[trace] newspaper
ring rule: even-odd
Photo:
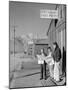
[[[49,65],[53,65],[54,64],[54,60],[53,57],[45,57],[45,59],[44,59],[47,64]]]
[[[38,64],[43,64],[44,63],[43,56],[41,55],[37,55],[38,60]]]
[[[41,55],[37,55],[38,60],[38,64],[43,64],[44,62],[44,61],[49,65],[53,65],[54,63],[53,57],[51,56],[46,56],[46,57]]]

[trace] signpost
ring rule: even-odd
[[[58,10],[53,10],[41,9],[40,12],[40,18],[44,18],[51,19],[58,19],[59,17],[59,15]]]

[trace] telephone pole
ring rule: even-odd
[[[13,50],[14,54],[13,52],[14,56],[14,73],[15,71],[15,41],[16,33],[15,35],[16,31],[17,25],[13,25],[12,28],[13,26],[13,33],[14,45],[14,52]]]
[[[15,56],[15,39],[16,35],[15,34],[17,26],[15,25],[13,26],[14,30],[13,28],[14,32],[14,58]]]

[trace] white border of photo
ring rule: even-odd
[[[0,90],[8,90],[9,88],[9,0],[0,0]],[[54,4],[52,3],[59,4],[67,4],[68,6],[68,0],[11,0],[14,1],[23,1],[32,2],[47,3],[51,3]],[[41,87],[35,88],[26,88],[29,89],[34,90],[32,89],[38,90],[42,90],[40,89],[44,90],[47,89],[48,90],[52,90],[50,89],[54,90],[52,89],[57,90],[58,88],[58,90],[62,89],[61,90],[67,89],[68,85],[68,84],[67,82],[67,86],[63,86],[51,87],[44,87],[46,88],[43,87],[39,88]],[[68,59],[67,61],[67,68],[68,68]],[[67,60],[68,58],[68,52],[67,54]],[[67,53],[68,51],[68,46],[67,48]],[[67,73],[68,73],[68,69],[67,69]],[[67,81],[68,83],[68,79],[67,77]],[[68,11],[67,14],[68,16]],[[68,22],[67,25],[68,27]],[[68,30],[66,30],[67,31],[68,33]],[[68,34],[67,37],[68,39]],[[68,40],[67,43],[68,45]]]

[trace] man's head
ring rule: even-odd
[[[55,50],[58,46],[57,42],[53,42],[53,47]]]
[[[48,52],[51,52],[52,51],[51,47],[46,48],[48,49]]]
[[[43,53],[43,49],[41,49],[41,53]]]

